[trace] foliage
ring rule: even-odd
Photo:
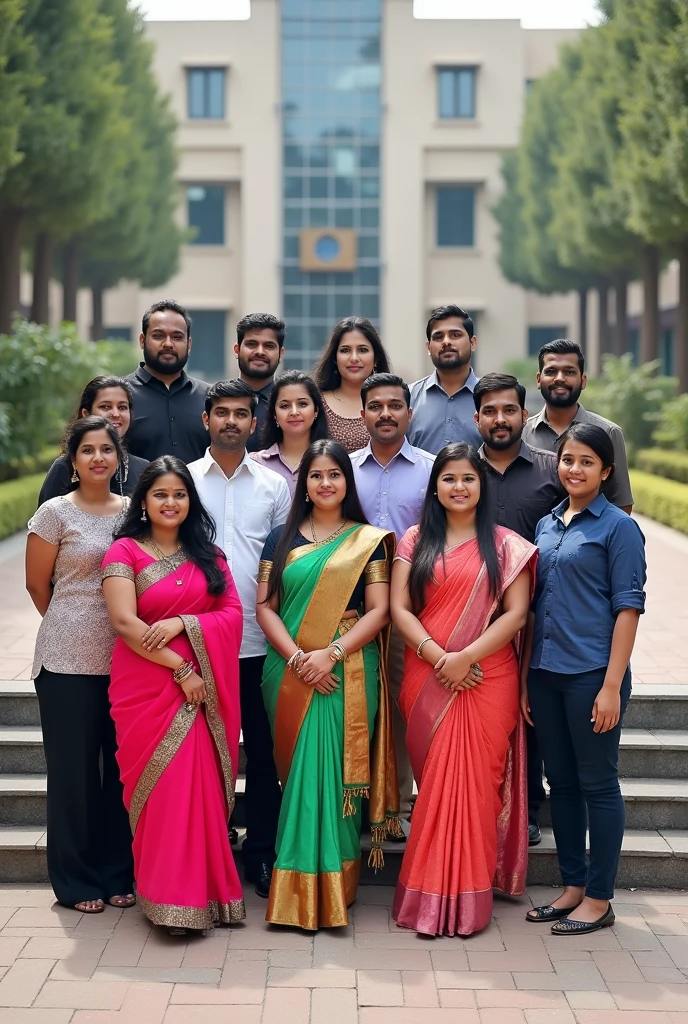
[[[504,368],[504,372],[516,377],[528,390],[532,390],[535,386],[535,379],[539,369],[537,356],[531,356],[518,359],[513,359],[506,361]]]
[[[38,497],[45,475],[42,471],[41,473],[6,482],[0,484],[0,539],[7,537],[24,528],[37,507]]]
[[[4,407],[7,429],[4,436],[0,433],[0,464],[38,454],[46,445],[56,443],[83,387],[95,375],[122,371],[126,352],[128,372],[136,365],[132,348],[105,342],[95,345],[79,340],[72,325],[64,325],[56,331],[16,319],[12,335],[0,335],[0,406]]]
[[[4,0],[0,5],[0,186],[7,171],[21,161],[22,155],[18,148],[20,129],[27,112],[27,93],[40,83],[40,76],[35,70],[35,52],[31,40],[24,35],[20,21],[28,0]]]
[[[12,480],[42,472],[46,472],[60,453],[60,447],[53,446],[46,448],[34,455],[12,460],[8,463],[0,463],[0,482]]]
[[[630,477],[634,500],[634,510],[639,513],[682,532],[688,533],[688,485],[637,470],[630,470]]]
[[[666,451],[659,448],[641,449],[636,453],[635,464],[642,471],[688,484],[688,453],[681,451]]]
[[[682,394],[668,402],[662,407],[659,425],[653,436],[654,441],[675,449],[688,450],[688,394]]]
[[[627,354],[619,358],[609,356],[605,358],[602,376],[589,382],[582,399],[585,407],[615,422],[622,428],[631,460],[636,450],[650,446],[653,433],[660,419],[662,406],[676,394],[676,379],[656,375],[658,362],[648,363],[638,367],[634,366],[631,355]]]

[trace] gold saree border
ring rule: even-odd
[[[217,691],[214,675],[206,647],[202,629],[198,617],[194,615],[180,615],[182,622],[199,664],[200,672],[206,687],[205,713],[207,722],[220,759],[226,796],[228,805],[228,818],[234,808],[235,798],[235,779],[234,768],[229,750],[224,723],[219,713]]]
[[[122,562],[113,562],[106,565],[102,571],[101,578],[103,579],[110,577],[125,578],[133,582],[135,581],[135,576],[133,568],[129,564]]]
[[[183,927],[198,930],[210,929],[216,924],[233,924],[245,919],[246,913],[243,899],[222,903],[210,900],[206,908],[157,903],[137,894],[137,902],[144,913],[153,924],[165,927]]]
[[[185,703],[179,708],[166,732],[155,749],[139,778],[133,792],[129,810],[129,816],[131,831],[134,836],[140,815],[146,802],[163,773],[184,741],[195,721],[199,709]]]
[[[184,564],[190,560],[184,548],[180,548],[177,552],[162,559],[152,562],[139,571],[134,578],[136,593],[138,598],[148,589],[168,576],[175,573]]]
[[[325,565],[310,599],[295,641],[306,652],[328,645],[334,637],[356,583],[363,572],[372,551],[384,540],[390,538],[393,544],[395,536],[368,525],[362,525],[348,533]],[[285,787],[298,737],[312,698],[313,688],[301,680],[292,669],[285,669],[278,695],[275,719],[280,724],[275,734],[274,755],[278,774],[283,787]],[[317,545],[304,545],[289,552],[287,564],[312,552]],[[350,561],[346,579],[337,567],[337,563]],[[322,642],[323,635],[328,638],[324,646]]]
[[[347,907],[355,900],[359,880],[361,862],[360,858],[343,862],[341,871],[309,873],[286,869],[274,868],[273,872],[266,918],[269,923],[298,927],[312,932],[321,927],[345,927],[348,923]]]
[[[343,817],[354,815],[356,809],[352,797],[370,797],[370,749],[371,739],[368,729],[368,720],[365,669],[363,651],[360,649],[350,655],[343,663],[344,703],[343,716],[344,720],[343,755],[342,775],[343,783]],[[358,616],[340,620],[337,631],[341,638],[360,620]]]

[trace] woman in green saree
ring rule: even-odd
[[[355,898],[360,870],[361,797],[369,797],[372,838],[371,865],[381,866],[380,844],[388,832],[398,833],[398,798],[386,674],[386,645],[389,617],[389,583],[395,536],[367,524],[357,496],[350,460],[343,446],[331,440],[318,440],[309,447],[302,461],[289,520],[268,535],[260,565],[257,609],[258,621],[269,642],[261,689],[273,733],[275,760],[283,791],[277,843],[266,921],[312,930],[348,924],[347,908]]]

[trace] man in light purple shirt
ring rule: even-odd
[[[360,502],[369,523],[380,528],[394,531],[398,541],[410,527],[418,523],[435,456],[421,449],[411,446],[406,436],[412,417],[409,386],[399,377],[389,373],[378,373],[366,378],[361,390],[362,416],[371,439],[368,445],[350,455]],[[398,700],[403,674],[404,641],[393,628],[389,656],[390,691],[393,701],[394,734],[400,792],[400,813],[402,818],[408,818],[411,808],[413,777],[406,747],[405,724],[398,708]]]

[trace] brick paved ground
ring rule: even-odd
[[[186,942],[150,928],[138,909],[121,912],[109,907],[103,915],[88,918],[55,905],[49,887],[0,886],[0,1024],[212,1024],[233,1019],[243,1024],[437,1024],[445,1021],[481,1024],[688,1024],[688,892],[621,891],[616,895],[616,928],[584,938],[560,938],[523,920],[527,906],[551,899],[552,890],[531,888],[526,900],[496,902],[494,920],[486,931],[469,939],[423,939],[397,929],[389,920],[392,889],[362,887],[348,929],[315,935],[268,927],[263,920],[265,904],[247,889],[247,923]],[[642,523],[648,539],[649,604],[634,657],[634,678],[648,684],[688,683],[688,601],[688,540],[652,523]],[[20,544],[0,544],[0,678],[28,679],[37,619],[24,592]]]

